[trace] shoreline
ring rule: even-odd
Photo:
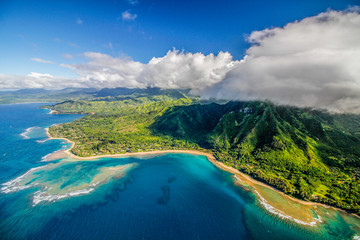
[[[54,110],[50,110],[49,114],[59,114],[58,111]]]
[[[258,198],[262,198],[266,199],[257,191],[256,187],[261,186],[276,192],[286,199],[294,202],[300,204],[304,205],[308,207],[314,206],[315,207],[320,206],[325,208],[329,208],[360,218],[360,217],[354,213],[350,213],[343,209],[321,203],[307,201],[290,196],[272,186],[265,183],[257,180],[248,175],[247,175],[232,167],[228,166],[221,162],[216,159],[213,154],[197,150],[160,150],[145,152],[139,152],[116,154],[108,154],[86,157],[81,157],[77,156],[70,152],[73,147],[74,147],[76,143],[66,138],[55,138],[50,135],[48,131],[50,129],[45,128],[49,140],[54,139],[59,139],[64,140],[69,143],[71,143],[71,147],[68,149],[62,151],[68,156],[75,159],[82,160],[91,160],[108,157],[110,158],[125,157],[137,156],[148,155],[157,155],[169,153],[181,153],[205,156],[209,162],[219,169],[234,175],[232,176],[235,178],[233,180],[236,185],[246,184],[246,182],[250,183],[249,185],[253,188],[254,194],[256,193]],[[280,213],[284,212],[276,208]],[[312,221],[305,225],[311,225]],[[295,221],[299,219],[293,218]],[[263,207],[265,210],[266,208],[264,205]],[[287,216],[294,217],[289,215]],[[273,207],[272,205],[269,206]]]
[[[76,143],[66,138],[55,138],[50,135],[46,127],[46,135],[51,139],[59,139],[64,140],[73,145],[68,149],[63,151],[73,158],[81,160],[92,160],[100,158],[111,157],[109,158],[122,157],[136,156],[145,155],[156,155],[170,153],[183,153],[206,156],[209,161],[215,166],[220,169],[235,175],[239,175],[249,181],[253,183],[270,189],[276,191],[284,196],[285,196],[294,201],[307,205],[320,205],[328,207],[332,207],[332,206],[321,204],[322,203],[311,202],[295,198],[286,194],[279,190],[265,183],[259,181],[247,175],[232,167],[230,167],[219,161],[210,153],[203,152],[198,150],[160,150],[145,152],[122,153],[120,154],[108,154],[93,156],[85,157],[81,157],[77,156],[70,152]]]

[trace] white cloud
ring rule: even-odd
[[[132,87],[189,88],[205,97],[241,100],[270,100],[276,103],[319,108],[326,108],[333,111],[360,113],[360,15],[357,10],[352,9],[347,11],[330,11],[289,24],[281,28],[273,28],[251,33],[247,40],[253,45],[247,50],[247,55],[242,61],[234,61],[230,53],[222,51],[218,54],[186,53],[175,50],[168,51],[165,56],[151,59],[148,63],[144,64],[125,57],[116,58],[102,53],[88,52],[83,55],[89,60],[79,64],[60,65],[72,69],[80,76],[76,79],[69,79],[43,74],[33,73],[27,76],[0,75],[0,88],[11,89],[30,87],[58,88],[65,87]]]
[[[56,77],[49,74],[39,73],[32,72],[26,76],[14,75],[0,74],[0,89],[15,89],[36,88],[55,89],[59,89],[69,87],[83,87],[88,85],[78,80],[70,79],[62,77]]]
[[[268,99],[276,103],[321,108],[337,111],[360,113],[360,16],[358,11],[330,11],[289,24],[282,28],[275,28],[252,32],[247,40],[254,45],[247,50],[247,58],[227,74],[224,80],[202,92],[204,97],[212,97],[243,100]]]
[[[232,61],[232,56],[227,52],[221,52],[216,56],[212,54],[206,55],[199,53],[185,53],[175,50],[169,51],[164,57],[156,58],[152,58],[146,65],[127,58],[114,58],[105,54],[90,52],[84,54],[90,61],[82,64],[64,65],[61,66],[70,68],[76,71],[82,81],[87,81],[91,86],[106,87],[135,87],[142,88],[149,87],[172,88],[190,88],[196,91],[205,87],[210,86],[222,80],[227,72],[235,66],[238,62]]]
[[[78,25],[82,25],[83,24],[83,20],[79,18],[78,19],[77,17],[76,22]]]
[[[196,91],[205,87],[210,86],[222,80],[227,72],[235,66],[238,63],[233,61],[231,54],[227,52],[221,52],[216,56],[213,54],[205,55],[201,53],[184,53],[174,49],[174,50],[168,52],[164,57],[158,58],[152,58],[141,73],[138,79],[140,82],[144,82],[147,86],[151,86],[165,88],[190,88]]]
[[[45,74],[41,73],[31,72],[31,73],[27,75],[27,76],[39,79],[45,78],[49,78],[54,79],[55,77],[50,74]]]
[[[114,58],[108,55],[100,53],[88,52],[83,55],[90,61],[85,63],[69,65],[62,65],[74,70],[78,73],[80,80],[86,82],[92,86],[103,87],[117,87],[121,86],[126,87],[146,87],[145,85],[141,84],[136,80],[143,68],[143,64],[139,62],[136,62],[126,58]]]
[[[125,21],[133,21],[137,18],[137,14],[132,14],[129,10],[125,10],[127,11],[122,12],[122,20]]]
[[[212,54],[206,55],[199,53],[186,53],[175,50],[169,51],[165,56],[157,58],[153,58],[146,64],[134,61],[132,59],[124,57],[115,58],[105,54],[92,52],[87,52],[83,54],[89,61],[78,64],[60,64],[60,66],[68,68],[76,72],[80,76],[76,79],[69,79],[53,76],[49,74],[31,73],[27,76],[5,75],[0,75],[0,89],[39,88],[86,87],[104,88],[107,87],[134,87],[139,88],[154,87],[158,87],[166,89],[171,88],[190,88],[197,91],[217,83],[222,80],[227,72],[240,62],[232,61],[232,56],[227,52],[221,52],[217,55]]]
[[[73,59],[73,56],[70,54],[64,54],[61,56],[67,59]]]
[[[38,58],[30,58],[30,60],[37,62],[44,63],[53,64],[54,62],[42,59]]]
[[[128,0],[128,3],[131,5],[135,5],[139,3],[139,1],[137,0]]]

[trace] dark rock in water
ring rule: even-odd
[[[176,177],[171,177],[169,178],[168,179],[168,183],[171,183],[175,181],[176,179]]]
[[[170,186],[168,185],[163,185],[161,188],[161,189],[163,192],[163,196],[159,197],[157,203],[163,205],[167,204],[170,198]]]

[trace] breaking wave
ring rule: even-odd
[[[295,218],[288,215],[282,211],[278,209],[277,209],[271,205],[262,197],[258,191],[254,190],[254,191],[257,195],[259,197],[258,199],[262,206],[269,212],[277,216],[282,219],[287,219],[302,225],[315,226],[318,222],[322,222],[322,220],[320,216],[317,217],[319,218],[314,218],[314,221],[308,222],[303,221]]]
[[[39,166],[41,167],[36,167],[29,170],[27,172],[20,176],[14,179],[2,184],[3,186],[0,190],[3,193],[8,193],[15,192],[28,188],[32,187],[38,184],[35,184],[21,185],[21,181],[27,177],[34,172],[40,169],[46,167],[44,166]]]
[[[59,154],[63,153],[64,151],[64,149],[59,149],[61,150],[57,150],[46,155],[42,157],[40,162],[46,162],[51,161],[55,159],[62,158],[60,157],[55,157]]]
[[[31,169],[22,175],[1,185],[0,192],[7,194],[30,188],[36,187],[31,196],[32,202],[34,206],[42,202],[54,202],[61,199],[84,195],[88,194],[96,190],[98,186],[109,183],[111,179],[119,179],[125,177],[128,171],[138,164],[133,163],[122,165],[112,166],[100,166],[97,164],[92,164],[91,168],[88,164],[84,164],[80,161],[60,161],[62,162],[52,163]],[[44,156],[43,161],[47,159],[47,156]]]
[[[36,132],[34,131],[44,130],[43,128],[36,126],[32,126],[34,127],[30,127],[26,129],[25,130],[24,132],[19,135],[23,137],[23,139],[29,139],[33,137],[32,134],[35,132],[36,135]]]
[[[33,206],[34,206],[44,201],[50,202],[54,202],[61,199],[71,197],[83,195],[87,194],[93,191],[95,188],[92,187],[87,189],[82,189],[71,192],[70,192],[63,194],[54,194],[54,195],[44,192],[40,190],[34,193],[33,198]]]

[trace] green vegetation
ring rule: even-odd
[[[139,106],[148,105],[157,102],[168,102],[177,99],[166,95],[159,95],[146,97],[142,96],[120,97],[120,96],[115,99],[110,97],[102,98],[95,98],[90,101],[84,100],[72,101],[74,100],[69,100],[53,106],[44,106],[44,108],[50,108],[56,111],[60,114],[68,113],[77,114],[92,114],[96,113],[103,114],[118,114],[126,112],[129,108],[133,108]],[[121,99],[123,100],[116,100]]]
[[[89,156],[101,154],[112,154],[130,152],[137,152],[174,149],[197,149],[198,145],[187,141],[177,139],[169,135],[165,135],[160,133],[153,133],[150,128],[156,118],[162,115],[165,111],[173,106],[188,105],[192,104],[195,100],[185,97],[177,99],[166,96],[143,97],[141,96],[121,101],[99,101],[95,99],[91,101],[69,101],[53,106],[52,109],[62,113],[66,112],[71,113],[93,113],[87,116],[70,123],[55,125],[49,129],[50,134],[55,137],[64,137],[70,139],[76,143],[75,147],[71,151],[78,156]]]
[[[37,102],[59,102],[67,100],[75,100],[88,98],[93,96],[95,89],[67,88],[68,89],[56,90],[34,89],[25,89],[14,91],[0,91],[0,104],[18,103]]]
[[[226,104],[201,104],[196,100],[188,98],[184,95],[164,94],[146,96],[142,94],[131,95],[121,95],[106,101],[102,97],[87,101],[69,101],[50,107],[62,113],[73,112],[94,113],[73,122],[52,126],[49,133],[56,137],[65,137],[77,143],[71,152],[80,156],[171,149],[206,149],[213,152],[218,160],[271,185],[294,197],[330,204],[360,214],[360,115],[336,115],[321,111],[283,106],[276,106],[268,102],[230,102]]]
[[[290,195],[307,200],[320,202],[340,207],[360,214],[360,139],[358,134],[360,125],[360,115],[333,115],[325,112],[274,105],[266,102],[231,102],[224,105],[195,105],[183,107],[176,107],[159,118],[152,127],[160,132],[201,144],[212,149],[217,159],[235,168],[275,187]],[[349,128],[347,120],[351,124]]]
[[[35,102],[56,102],[71,101],[91,98],[94,101],[118,101],[129,100],[140,97],[155,98],[167,97],[171,99],[176,99],[186,97],[185,94],[190,90],[163,90],[159,88],[150,88],[140,89],[136,88],[132,89],[126,88],[110,88],[112,89],[105,88],[100,90],[92,88],[67,88],[59,90],[49,90],[38,88],[32,89],[22,89],[14,91],[0,91],[0,104],[18,103]],[[135,105],[139,105],[139,103],[135,103]],[[84,109],[91,109],[89,107]],[[66,110],[64,113],[68,113]]]

